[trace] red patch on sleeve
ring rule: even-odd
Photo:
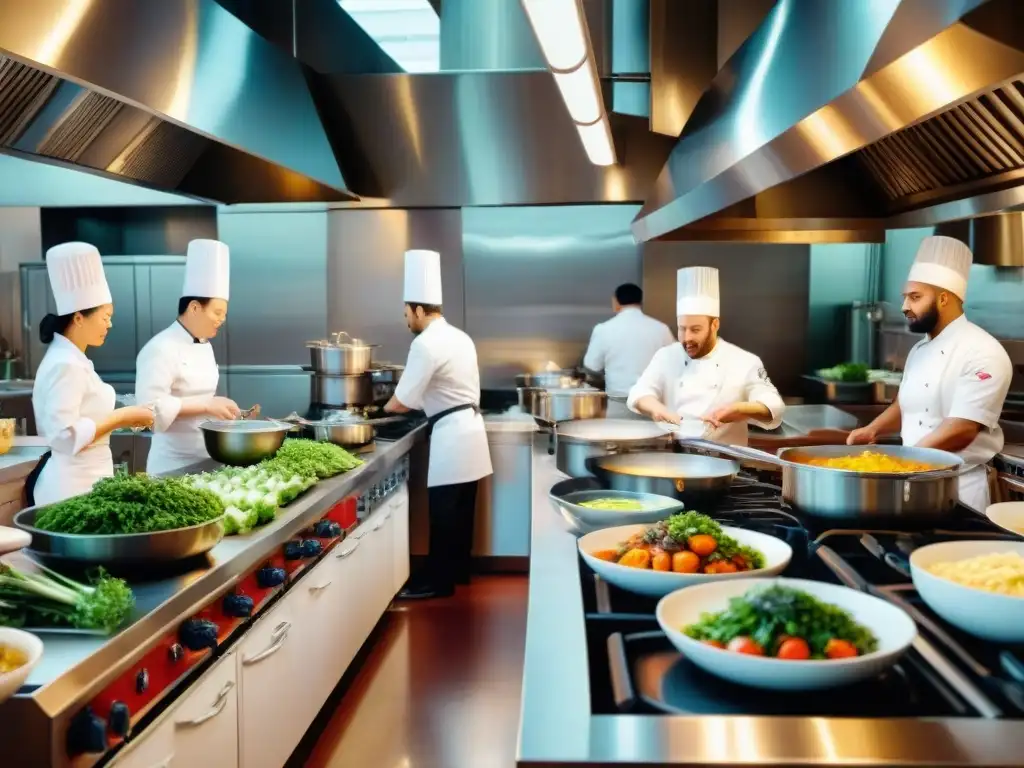
[[[976,374],[979,380],[984,381],[991,379],[991,375],[984,371],[981,371]]]

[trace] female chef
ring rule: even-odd
[[[137,357],[136,396],[138,403],[153,403],[155,418],[155,432],[147,462],[147,473],[154,474],[171,472],[209,458],[199,424],[208,419],[228,420],[237,418],[241,411],[233,401],[216,395],[219,379],[219,371],[210,342],[226,319],[229,295],[229,249],[224,243],[213,240],[193,240],[188,246],[182,295],[179,300],[177,320],[145,345]]]
[[[71,242],[51,248],[46,255],[47,270],[58,314],[48,314],[40,323],[40,340],[49,346],[36,375],[32,399],[37,429],[50,448],[27,479],[26,490],[30,506],[50,504],[90,491],[96,481],[113,475],[113,464],[108,437],[114,429],[151,426],[153,413],[145,407],[115,408],[115,390],[101,380],[85,353],[88,347],[104,345],[114,310],[99,251],[87,243]]]

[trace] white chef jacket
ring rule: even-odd
[[[468,335],[440,318],[431,323],[412,343],[406,365],[395,391],[396,399],[410,409],[422,409],[428,418],[456,406],[480,403],[480,381],[476,347]],[[473,410],[462,410],[445,417],[435,424],[431,437],[428,474],[428,488],[476,481],[493,473],[486,433],[482,416]]]
[[[116,397],[113,387],[103,382],[95,372],[92,361],[68,339],[58,334],[50,344],[41,362],[34,382],[32,402],[38,432],[44,438],[53,454],[39,476],[34,493],[37,506],[52,504],[90,491],[97,480],[114,475],[108,434],[94,442],[98,422],[107,419],[115,409]]]
[[[670,410],[685,418],[697,419],[720,407],[743,401],[760,402],[772,412],[770,421],[750,420],[767,430],[780,426],[785,407],[782,398],[770,380],[761,361],[757,356],[719,338],[710,354],[695,360],[690,358],[679,342],[658,351],[629,394],[627,404],[636,413],[636,403],[645,396],[654,396]],[[749,440],[746,420],[726,425],[716,433],[715,440],[720,443],[745,446]]]
[[[594,327],[584,361],[584,367],[595,372],[604,372],[606,393],[611,397],[626,398],[630,390],[647,367],[658,350],[675,342],[675,335],[665,324],[644,314],[639,307],[625,307],[614,317]]]
[[[137,357],[136,400],[141,405],[153,404],[154,413],[154,432],[147,462],[147,473],[154,474],[171,472],[209,458],[199,424],[208,419],[205,415],[177,418],[183,404],[197,400],[206,400],[215,396],[219,380],[219,371],[210,342],[198,343],[178,321],[152,338],[142,349]]]
[[[978,468],[960,478],[960,501],[982,513],[990,503],[985,466],[1004,445],[1004,436],[998,420],[1014,373],[1007,350],[993,337],[961,315],[933,339],[927,337],[916,344],[908,355],[898,397],[901,413],[901,437],[904,445],[915,446],[946,418],[961,418],[983,425],[974,441],[959,453],[967,465]]]

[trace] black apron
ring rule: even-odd
[[[34,491],[40,475],[42,471],[52,456],[52,451],[46,451],[40,458],[36,465],[27,477],[24,488],[28,507],[35,507],[35,500]]]
[[[472,410],[477,413],[481,413],[478,404],[468,404],[468,403],[451,407],[442,411],[427,419],[427,436],[429,437],[432,432],[435,425],[444,418],[454,413],[466,410]]]

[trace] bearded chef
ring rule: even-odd
[[[226,319],[229,295],[229,249],[224,243],[213,240],[193,240],[188,246],[183,287],[176,321],[149,341],[137,357],[136,396],[139,403],[153,403],[155,418],[155,430],[147,462],[147,472],[152,475],[171,472],[209,458],[199,424],[208,419],[228,420],[237,418],[241,411],[232,400],[216,395],[219,379],[219,371],[210,342]]]
[[[488,443],[480,409],[480,378],[475,344],[467,334],[448,323],[442,313],[442,290],[439,252],[412,249],[405,254],[404,302],[406,323],[415,337],[411,345],[405,369],[385,412],[396,413],[424,410],[431,431],[429,455],[428,492],[430,526],[428,559],[423,573],[416,574],[400,596],[408,599],[451,596],[457,583],[469,582],[476,498],[479,480],[492,474]]]
[[[785,406],[759,358],[719,337],[720,315],[719,279],[718,270],[710,267],[689,267],[677,272],[678,342],[659,350],[630,392],[627,402],[629,408],[656,421],[680,425],[679,436],[700,437],[710,432],[713,439],[723,444],[747,445],[747,421],[767,429],[774,429],[780,425]]]
[[[922,242],[904,288],[903,310],[911,331],[927,335],[909,351],[897,400],[870,424],[849,434],[849,445],[873,444],[880,436],[899,431],[904,445],[939,449],[959,454],[971,470],[959,478],[960,502],[983,513],[990,501],[986,464],[1003,448],[1004,436],[998,421],[1014,370],[1005,348],[992,336],[966,319],[963,306],[973,254],[965,244],[950,237],[932,236]]]
[[[73,241],[49,249],[45,260],[58,314],[45,316],[40,325],[40,339],[48,348],[39,366],[33,387],[32,402],[37,428],[49,447],[25,483],[29,506],[53,504],[73,496],[89,492],[97,481],[115,474],[108,436],[116,429],[149,426],[153,420],[152,411],[141,407],[115,408],[116,398],[114,389],[100,379],[86,353],[87,348],[102,346],[112,325],[113,305],[100,254],[93,245]]]

